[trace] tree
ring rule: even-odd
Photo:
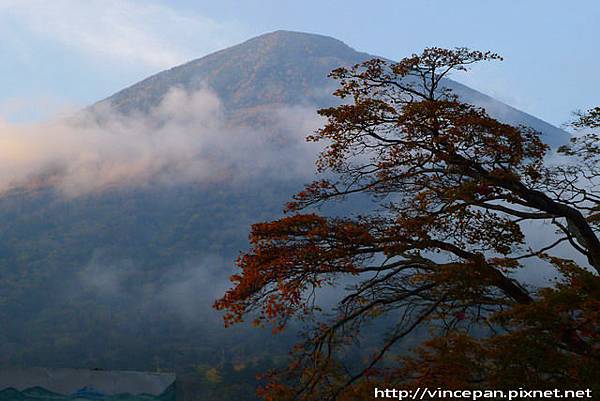
[[[473,63],[501,59],[496,53],[456,49],[431,48],[396,63],[375,59],[330,73],[341,84],[335,93],[344,103],[318,111],[328,122],[307,140],[327,143],[316,166],[331,177],[311,183],[286,207],[290,215],[276,221],[256,224],[251,229],[251,248],[236,261],[242,272],[231,277],[234,285],[214,306],[225,311],[226,326],[252,316],[255,324],[272,323],[275,331],[282,330],[296,317],[313,324],[305,339],[293,352],[293,362],[287,370],[269,373],[269,383],[262,391],[266,399],[365,399],[373,395],[373,387],[388,384],[398,387],[429,386],[465,388],[597,386],[600,381],[600,281],[600,243],[596,234],[600,217],[600,196],[595,185],[599,170],[600,143],[593,132],[579,135],[552,156],[538,133],[529,128],[511,126],[493,119],[483,109],[464,103],[443,85],[450,72],[465,70]],[[329,217],[310,212],[317,205],[366,193],[378,204],[364,215]],[[376,321],[389,325],[374,353],[360,366],[345,364],[343,354]],[[319,287],[334,286],[347,277],[352,279],[332,314],[322,314],[315,300]],[[430,331],[419,348],[409,354],[396,351],[400,342],[423,326]],[[534,270],[555,271],[556,283],[534,288],[520,273]],[[598,110],[582,113],[573,125],[579,131],[599,126]]]

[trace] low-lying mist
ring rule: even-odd
[[[268,114],[268,125],[252,125],[228,118],[218,97],[208,89],[191,92],[175,88],[168,93],[159,105],[146,114],[123,114],[108,104],[101,103],[70,118],[35,124],[12,124],[0,120],[0,192],[15,187],[42,184],[52,184],[65,195],[72,197],[116,186],[141,186],[149,184],[173,184],[228,181],[243,181],[253,177],[272,176],[283,179],[310,174],[315,170],[313,162],[316,151],[303,140],[320,123],[314,107],[273,107]]]

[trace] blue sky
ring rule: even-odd
[[[359,50],[394,59],[398,59],[429,46],[453,47],[461,46],[498,51],[505,57],[505,62],[483,65],[456,79],[514,106],[555,124],[561,124],[570,118],[570,112],[600,104],[600,53],[598,49],[600,1],[493,1],[479,0],[431,1],[326,1],[224,0],[216,1],[154,0],[0,0],[0,116],[11,121],[27,121],[43,119],[58,113],[65,113],[103,98],[151,74],[263,33],[279,29],[297,30],[334,36]]]

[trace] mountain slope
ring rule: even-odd
[[[134,111],[146,112],[157,105],[171,87],[182,87],[191,92],[205,86],[215,91],[229,110],[258,107],[270,104],[307,104],[321,106],[331,103],[330,89],[333,83],[326,76],[332,69],[341,66],[354,64],[372,57],[365,53],[357,52],[340,41],[326,36],[284,31],[278,31],[251,39],[245,42],[159,73],[115,94],[104,101],[113,104],[117,110],[127,113]]]
[[[212,88],[222,100],[226,108],[233,113],[246,109],[264,108],[273,105],[290,105],[305,104],[317,107],[330,106],[338,100],[331,95],[336,83],[326,77],[335,67],[350,66],[377,56],[357,51],[337,39],[320,35],[286,31],[276,31],[249,40],[245,42],[159,73],[150,77],[103,100],[100,104],[111,104],[122,113],[147,112],[158,105],[170,88],[179,87],[192,91],[205,87]],[[465,101],[485,108],[494,117],[511,124],[525,124],[543,133],[548,143],[555,145],[565,142],[566,135],[563,131],[535,117],[496,100],[484,94],[452,80],[445,80],[445,86],[449,87]]]
[[[248,163],[208,181],[147,182],[143,185],[121,186],[67,198],[53,186],[38,186],[33,189],[17,188],[0,197],[0,318],[3,324],[0,334],[0,365],[28,365],[145,370],[157,368],[175,370],[197,378],[213,367],[221,369],[224,382],[233,400],[249,393],[254,374],[280,362],[291,338],[271,337],[270,333],[240,328],[224,331],[209,305],[226,287],[236,255],[245,247],[249,224],[278,216],[284,203],[311,178],[291,171],[292,160],[312,171],[310,159],[300,154],[300,148],[277,143],[271,150],[280,157],[265,154],[269,141],[246,149],[247,141],[235,154],[227,145],[216,153],[208,148],[208,167],[224,158],[248,157],[263,168]],[[326,77],[331,69],[369,59],[369,54],[357,52],[338,40],[318,35],[278,31],[164,71],[91,106],[91,112],[109,105],[124,115],[145,115],[153,113],[174,86],[191,92],[207,87],[218,94],[226,119],[246,128],[256,127],[256,135],[295,136],[299,143],[309,131],[290,117],[289,126],[272,126],[273,116],[283,105],[296,114],[301,110],[313,116],[316,108],[333,104],[333,82]],[[466,100],[486,107],[491,113],[511,123],[525,123],[543,132],[549,142],[560,142],[563,133],[555,127],[456,82],[446,82]],[[222,390],[205,381],[194,399],[226,399]],[[221,133],[226,145],[231,133]],[[243,137],[244,129],[235,138]]]

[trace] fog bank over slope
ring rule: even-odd
[[[107,104],[96,107],[93,112],[80,113],[76,118],[39,124],[12,124],[0,122],[0,192],[5,192],[13,188],[52,185],[68,198],[118,187],[142,187],[150,185],[192,185],[223,182],[238,183],[258,178],[280,180],[312,176],[317,145],[311,146],[303,140],[305,135],[318,127],[320,120],[312,107],[284,105],[272,108],[264,127],[233,120],[224,114],[222,102],[214,92],[203,88],[190,92],[174,86],[162,97],[160,102],[146,113],[139,112],[124,114]],[[287,168],[275,172],[283,164]]]

